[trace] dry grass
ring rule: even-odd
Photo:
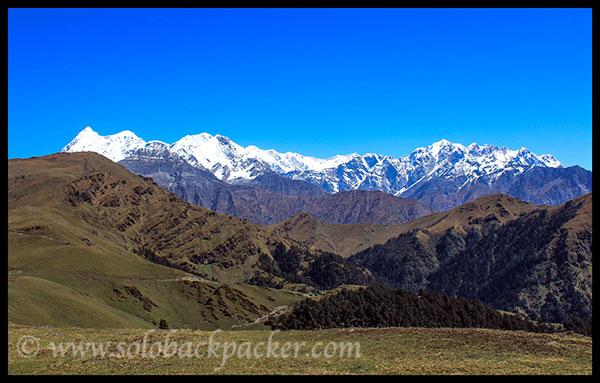
[[[272,333],[272,342],[279,342],[278,356],[255,358],[233,356],[224,362],[222,354],[200,358],[158,357],[154,359],[138,356],[133,358],[67,357],[54,357],[49,346],[50,342],[141,342],[148,330],[131,330],[56,329],[9,326],[8,347],[8,374],[243,374],[247,375],[266,374],[525,374],[592,374],[592,339],[569,333],[557,334],[539,334],[478,329],[426,329],[418,328],[370,329],[272,332],[268,331],[225,331],[214,334],[214,340],[222,344],[234,343],[239,347],[248,342],[253,346],[267,341]],[[360,357],[348,357],[314,358],[307,355],[314,345],[321,353],[330,342],[360,343]],[[208,342],[212,332],[181,330],[170,333],[169,341],[181,345]],[[39,339],[40,351],[35,357],[27,359],[17,353],[17,343],[25,334]],[[286,359],[280,355],[281,348],[287,342],[303,345],[296,358],[291,351]],[[165,340],[168,331],[155,331],[147,336],[147,344]]]

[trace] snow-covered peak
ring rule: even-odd
[[[416,149],[406,157],[395,158],[374,153],[339,155],[323,159],[291,152],[281,153],[272,149],[264,150],[252,145],[243,148],[227,137],[217,134],[202,133],[186,136],[172,144],[156,141],[146,142],[127,130],[109,136],[101,136],[87,126],[62,150],[67,152],[84,151],[95,151],[115,161],[119,161],[134,155],[149,157],[165,158],[172,154],[196,167],[208,169],[220,179],[225,181],[246,180],[271,171],[297,179],[302,179],[321,185],[327,185],[326,189],[332,191],[366,188],[395,193],[407,190],[415,183],[438,177],[450,178],[457,177],[463,180],[473,180],[483,176],[498,175],[506,171],[521,173],[533,166],[562,167],[561,163],[549,154],[538,156],[524,148],[516,150],[486,144],[480,145],[473,143],[467,146],[442,139],[428,146]]]
[[[355,158],[360,156],[356,153],[348,155],[338,155],[329,158],[323,159],[310,156],[306,156],[292,152],[280,153],[272,149],[267,150],[263,150],[253,145],[251,145],[245,148],[246,154],[248,158],[254,158],[264,162],[270,166],[273,171],[280,173],[284,173],[301,171],[322,171],[326,169],[334,168],[340,165],[348,162]]]
[[[531,165],[538,163],[551,167],[560,167],[564,166],[560,162],[550,155],[537,156],[524,147],[517,150],[512,150],[505,147],[497,147],[489,144],[479,145],[476,143],[472,143],[466,147],[459,143],[453,143],[445,139],[443,139],[428,146],[415,149],[406,159],[418,159],[427,158],[436,162],[446,160],[450,155],[453,159],[464,158],[470,162],[488,163],[492,161],[505,165],[511,162],[516,161],[523,164]]]
[[[497,147],[489,144],[481,145],[474,143],[466,146],[443,139],[426,147],[418,148],[407,157],[400,159],[402,168],[424,180],[442,176],[447,178],[452,177],[473,180],[479,177],[493,174],[500,175],[503,171],[508,171],[520,173],[533,166],[562,167],[562,164],[551,156],[538,156],[523,147],[518,150],[512,150],[505,147]]]
[[[560,168],[564,167],[564,165],[551,155],[549,154],[544,154],[538,157],[540,158],[540,159],[544,165],[549,167]]]
[[[149,158],[168,158],[171,153],[170,149],[171,145],[165,143],[160,141],[153,140],[148,142],[143,146],[136,149],[132,154],[133,155],[138,158],[142,157]]]
[[[132,132],[128,130],[123,131],[113,135],[101,136],[89,126],[84,129],[68,144],[61,150],[64,152],[85,152],[89,151],[99,153],[116,162],[121,160],[129,156],[138,148],[145,146],[146,142],[137,136]]]
[[[97,141],[101,138],[98,133],[96,133],[89,125],[87,127],[77,134],[77,135],[65,148],[73,146],[76,144],[82,145],[86,143],[90,143],[96,141]]]
[[[434,152],[436,153],[444,150],[448,150],[452,151],[452,150],[464,148],[464,146],[460,144],[456,144],[449,141],[445,139],[441,139],[440,141],[435,142],[426,148],[430,150],[428,151]]]
[[[453,162],[459,157],[464,157],[467,152],[468,154],[468,149],[461,144],[456,144],[444,139],[443,139],[425,147],[417,148],[407,157],[402,159],[409,163],[434,166],[445,161]]]
[[[244,148],[234,143],[226,137],[219,135],[212,136],[208,133],[201,133],[194,135],[188,135],[177,141],[171,145],[171,150],[181,156],[193,165],[200,165],[208,169],[212,168],[216,165],[223,167],[227,167],[231,170],[240,159],[243,158],[245,153]]]

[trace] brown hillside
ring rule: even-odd
[[[32,232],[66,242],[71,241],[75,230],[82,229],[77,241],[86,243],[91,247],[106,242],[119,245],[153,262],[174,268],[206,278],[227,282],[246,281],[260,275],[263,282],[265,272],[294,281],[308,281],[302,273],[320,255],[302,249],[294,242],[280,237],[244,219],[224,215],[190,204],[159,186],[149,178],[133,174],[122,166],[94,153],[60,153],[44,157],[21,160],[9,160],[9,187],[8,191],[9,219],[9,231],[24,233]],[[279,260],[300,257],[294,269],[287,267],[285,272],[278,270]],[[313,269],[313,274],[321,273],[321,269]],[[293,255],[286,254],[294,247]],[[274,251],[279,258],[274,260]],[[314,274],[311,278],[321,277]]]
[[[267,226],[270,231],[287,238],[297,241],[317,250],[332,251],[345,257],[349,256],[374,245],[384,243],[388,240],[408,231],[417,230],[426,230],[433,233],[441,233],[452,227],[464,234],[468,228],[477,227],[490,222],[503,223],[535,210],[539,206],[502,194],[495,194],[482,197],[448,211],[431,214],[422,217],[399,225],[346,224],[342,225],[324,223],[309,214],[300,214],[279,223]]]
[[[214,264],[225,267],[244,262],[254,255],[261,253],[269,254],[269,240],[273,240],[273,236],[245,220],[221,215],[204,208],[191,205],[155,184],[151,179],[135,175],[124,168],[101,156],[93,153],[62,153],[39,158],[9,161],[8,171],[9,185],[9,230],[27,230],[28,212],[36,212],[41,218],[37,232],[58,238],[69,234],[71,227],[58,227],[51,222],[44,222],[45,211],[59,210],[63,215],[70,215],[75,221],[104,229],[134,251],[145,251],[159,258],[153,260],[174,266],[184,271],[200,274],[199,265]]]

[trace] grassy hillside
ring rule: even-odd
[[[300,294],[287,291],[237,284],[230,285],[202,280],[191,274],[152,263],[130,252],[113,253],[62,244],[57,245],[47,238],[26,238],[29,236],[10,233],[9,238],[8,321],[13,323],[62,327],[117,328],[156,328],[162,319],[172,328],[197,328],[204,329],[227,328],[235,324],[253,322],[256,318],[267,314],[273,307],[290,304],[301,298]]]
[[[271,260],[275,272],[280,265],[270,254],[275,249],[286,251],[298,247],[292,242],[278,237],[245,220],[221,215],[204,208],[192,206],[156,185],[149,179],[135,175],[119,165],[94,153],[55,154],[39,158],[8,160],[8,319],[14,323],[34,325],[103,327],[157,327],[163,319],[170,327],[211,329],[250,322],[269,313],[271,308],[292,303],[304,296],[289,290],[298,287],[310,292],[313,287],[294,284],[261,269],[256,263],[261,256]],[[261,288],[243,283],[257,275],[266,275],[280,282],[283,289]],[[301,275],[319,255],[300,249],[294,253],[304,262],[292,272]],[[313,283],[308,276],[302,280]]]
[[[214,279],[227,283],[244,282],[271,272],[271,276],[282,273],[272,254],[275,249],[287,251],[293,248],[300,265],[292,274],[300,277],[320,255],[265,230],[244,219],[222,215],[201,207],[190,204],[159,186],[149,178],[135,175],[123,167],[95,153],[60,153],[38,158],[9,160],[8,179],[9,232],[53,239],[74,245],[121,252],[133,252],[153,262],[181,270],[208,279]],[[358,282],[364,278],[363,271],[337,257],[333,262],[344,268],[349,278],[346,283]],[[275,273],[261,269],[258,261],[266,257],[272,261]],[[305,275],[303,282],[318,288],[324,287]]]
[[[524,332],[476,329],[448,329],[394,328],[272,332],[268,331],[227,331],[218,333],[184,330],[174,332],[158,330],[152,333],[142,329],[126,330],[55,329],[15,326],[8,326],[8,374],[243,374],[250,375],[273,374],[472,374],[500,375],[535,374],[592,374],[592,339],[571,333],[551,334],[536,334]],[[56,344],[71,342],[110,342],[114,345],[121,342],[130,349],[132,358],[115,358],[86,355],[55,357],[49,342]],[[148,345],[158,342],[164,343],[168,333],[170,343],[186,351],[186,342],[194,346],[206,342],[199,351],[205,355],[199,358],[161,357],[154,358],[144,357],[130,344],[146,339]],[[24,358],[16,350],[25,335],[38,339],[39,351],[34,357]],[[359,353],[334,353],[330,343],[340,346],[341,342],[354,345],[359,344]],[[262,355],[246,357],[243,352],[245,343],[255,347],[263,341]],[[212,334],[221,347],[209,357],[207,345]],[[270,336],[279,344],[271,349],[275,352],[268,357],[264,353]],[[231,346],[231,358],[223,358],[225,343]],[[299,345],[299,352],[294,357],[294,345]],[[292,346],[282,353],[286,343]],[[331,357],[324,357],[326,349]],[[25,350],[34,350],[30,344]]]

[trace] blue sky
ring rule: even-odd
[[[538,154],[550,153],[565,164],[592,169],[592,11],[584,9],[519,10],[338,9],[9,9],[8,20],[8,158],[27,157],[56,153],[88,124],[102,136],[129,129],[145,140],[175,141],[185,135],[203,132],[226,135],[239,144],[322,157],[338,154],[374,152],[399,157],[443,138],[467,145],[474,142],[518,149],[523,146]]]

